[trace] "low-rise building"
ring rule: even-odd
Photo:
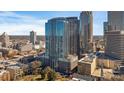
[[[10,72],[6,70],[0,70],[0,81],[10,81]]]
[[[0,42],[2,42],[2,47],[8,48],[10,45],[10,41],[9,36],[5,31],[0,37]]]
[[[100,55],[102,56],[98,56],[97,59],[97,66],[100,66],[102,64],[104,68],[112,69],[116,69],[122,62],[122,61],[112,57],[108,56],[103,53],[103,54]]]
[[[45,48],[45,42],[44,41],[40,41],[40,48]]]
[[[9,48],[0,48],[0,52],[1,52],[3,57],[6,57],[7,56],[9,52]]]
[[[75,72],[78,62],[78,56],[74,55],[69,55],[65,58],[58,58],[57,62],[56,63],[55,70],[61,73],[68,74],[72,72]],[[49,60],[48,56],[46,56],[43,54],[45,53],[41,54],[37,57],[36,58],[36,59],[41,61],[42,62],[42,66],[45,67],[50,66],[51,62]]]
[[[14,42],[11,47],[14,49],[16,49],[22,52],[26,52],[31,51],[33,46],[31,42],[30,44],[28,41],[22,41],[18,42]]]
[[[7,69],[10,73],[10,80],[16,80],[20,77],[21,77],[23,73],[22,69],[18,66],[14,65],[10,66],[8,66]]]
[[[94,77],[87,75],[83,75],[76,73],[75,72],[72,76],[72,81],[94,81],[96,79]]]
[[[26,64],[30,63],[35,60],[35,56],[33,55],[24,55],[24,57],[19,60],[20,62]]]
[[[31,51],[32,49],[32,44],[30,43],[23,45],[19,47],[19,50],[22,52]]]
[[[74,70],[77,66],[78,60],[78,56],[70,55],[68,55],[67,59],[63,59],[59,58],[58,64],[58,68],[57,66],[59,72],[68,73],[68,74],[74,71]]]
[[[79,60],[78,65],[78,74],[85,75],[90,75],[95,71],[96,67],[96,56],[87,56]]]

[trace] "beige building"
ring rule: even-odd
[[[105,54],[111,57],[118,58],[116,59],[124,60],[124,12],[122,11],[109,11],[108,14],[108,22],[104,22],[104,31],[105,47]]]
[[[59,57],[58,66],[59,69],[57,69],[61,72],[68,73],[74,72],[73,71],[77,66],[78,60],[78,56],[70,55],[68,55],[66,59],[60,58]]]
[[[27,44],[20,46],[19,50],[22,52],[31,51],[32,49],[32,43],[27,43]]]
[[[105,32],[105,36],[107,40],[106,39],[105,49],[105,53],[110,56],[121,60],[124,60],[124,33],[123,33],[119,31],[115,32]]]
[[[96,67],[96,57],[84,57],[86,58],[81,58],[83,59],[79,60],[78,65],[78,74],[85,75],[90,75],[95,71]]]
[[[2,47],[4,47],[8,48],[10,46],[9,37],[5,31],[0,37],[0,42],[2,43]]]
[[[111,69],[115,69],[123,62],[120,60],[118,60],[106,58],[97,58],[97,66],[100,66],[102,64],[104,68]]]
[[[10,80],[16,80],[20,77],[22,76],[23,72],[19,66],[11,66],[7,67],[7,69],[10,73]]]
[[[0,81],[10,81],[10,72],[6,70],[0,70]]]

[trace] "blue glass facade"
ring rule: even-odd
[[[67,55],[71,54],[76,55],[78,54],[78,43],[79,45],[78,40],[79,40],[78,37],[79,32],[78,28],[79,22],[77,18],[78,17],[66,17],[68,18],[61,17],[63,18],[59,17],[61,18],[54,18],[50,20],[47,20],[49,21],[45,24],[45,28],[46,42],[46,52],[45,56],[47,56],[48,57],[50,66],[54,69],[56,69],[58,64],[57,64],[60,59],[66,59]]]

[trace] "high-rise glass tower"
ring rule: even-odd
[[[77,55],[78,53],[78,44],[79,44],[78,42],[79,38],[78,40],[79,29],[78,31],[79,26],[79,22],[77,17],[58,17],[60,18],[55,18],[48,20],[48,21],[45,25],[45,29],[46,45],[46,51],[45,55],[49,60],[50,65],[53,69],[57,68],[58,63],[59,61],[63,61],[63,62],[67,60],[68,55]]]
[[[91,11],[84,11],[80,13],[80,31],[79,29],[80,33],[80,48],[81,52],[80,50],[81,53],[86,53],[91,51],[92,50],[93,36],[93,16]]]
[[[106,25],[104,22],[104,29],[105,45],[105,51],[106,55],[108,55],[115,58],[122,60],[124,60],[124,12],[122,11],[109,11],[108,14],[108,22],[106,22]]]
[[[30,33],[30,42],[34,45],[36,43],[37,39],[36,32],[32,31]]]

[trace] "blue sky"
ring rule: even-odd
[[[21,11],[19,12],[0,12],[0,34],[3,34],[1,33],[6,32],[11,35],[29,35],[29,32],[32,30],[36,31],[38,35],[44,35],[45,33],[45,22],[49,19],[55,17],[62,17],[75,16],[79,17],[80,13],[80,11],[65,11],[67,12],[63,11]],[[93,32],[94,30],[93,34],[96,35],[103,35],[103,22],[107,20],[107,13],[104,11],[94,11],[93,14]]]

